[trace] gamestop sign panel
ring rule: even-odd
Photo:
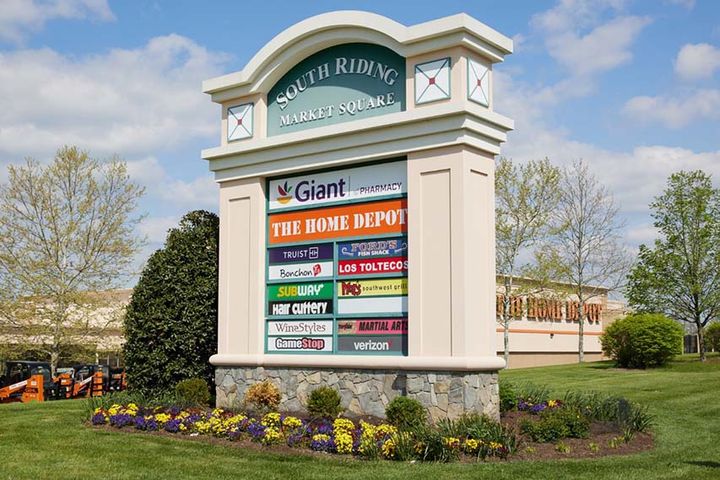
[[[266,304],[265,353],[360,355],[407,355],[408,313],[408,269],[406,162],[401,160],[340,170],[269,180],[268,185]]]

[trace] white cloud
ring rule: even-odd
[[[161,190],[160,195],[165,201],[170,202],[177,206],[181,206],[190,209],[205,209],[216,210],[218,203],[219,187],[215,181],[209,175],[205,175],[188,182],[180,180],[173,180],[164,185]]]
[[[640,96],[632,98],[626,102],[622,112],[641,122],[658,122],[669,128],[681,128],[694,121],[704,119],[715,120],[720,119],[720,89],[699,89],[682,98],[667,96]]]
[[[546,41],[549,53],[555,59],[575,76],[588,76],[608,71],[628,62],[632,59],[632,53],[630,47],[644,27],[651,22],[647,17],[626,16],[616,18],[598,26],[585,35],[579,35],[575,32],[570,30],[557,32],[550,35]]]
[[[168,216],[166,217],[147,217],[138,225],[138,229],[141,234],[146,236],[150,245],[158,249],[158,244],[162,244],[165,240],[169,229],[177,226],[180,218],[173,216]]]
[[[106,21],[114,20],[114,16],[106,0],[3,0],[0,9],[0,41],[21,42],[31,32],[41,30],[45,23],[54,19],[86,19]]]
[[[146,45],[136,49],[115,49],[103,54],[80,57],[69,57],[49,49],[0,52],[0,138],[0,162],[16,161],[25,156],[50,156],[60,145],[71,144],[90,150],[93,155],[100,156],[116,153],[126,158],[140,157],[202,138],[213,138],[217,133],[219,115],[217,109],[201,91],[201,81],[222,72],[227,56],[208,51],[188,38],[173,34],[151,39]]]
[[[533,16],[530,23],[536,35],[540,37],[546,48],[549,55],[564,68],[568,76],[552,85],[538,87],[535,94],[551,105],[567,99],[587,96],[594,92],[599,75],[631,61],[633,57],[631,49],[632,45],[643,29],[651,20],[647,17],[621,15],[626,2],[622,0],[561,0],[552,8]]]
[[[686,44],[680,49],[675,62],[675,73],[685,80],[699,80],[711,78],[717,70],[720,70],[720,48],[714,46],[706,43],[698,44]]]
[[[651,245],[654,240],[658,237],[658,230],[651,224],[640,224],[630,228],[628,228],[625,235],[625,240],[632,245],[641,245],[639,244]]]
[[[690,10],[694,8],[696,1],[694,0],[665,0],[665,4],[666,3],[673,5],[677,5],[682,7],[688,10]]]

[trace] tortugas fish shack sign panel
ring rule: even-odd
[[[371,12],[330,12],[303,21],[276,36],[252,58],[244,70],[203,82],[203,88],[222,109],[220,146],[202,151],[220,186],[220,237],[218,311],[218,353],[209,360],[216,368],[218,405],[230,405],[253,383],[268,377],[280,386],[287,409],[300,409],[303,396],[314,387],[305,381],[310,377],[339,390],[353,413],[383,416],[386,403],[400,393],[421,400],[434,420],[471,410],[497,414],[497,371],[505,365],[495,348],[494,160],[513,122],[493,110],[493,66],[513,50],[511,40],[464,13],[409,27]],[[462,395],[449,397],[450,382],[463,382]]]
[[[377,45],[360,43],[335,46],[319,52],[302,61],[281,78],[268,94],[268,116],[267,131],[269,136],[405,110],[405,59],[388,48]]]
[[[352,168],[270,179],[268,183],[268,244],[266,353],[380,354],[407,355],[408,244],[406,235],[408,221],[407,200],[407,165],[403,158]]]

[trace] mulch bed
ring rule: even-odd
[[[566,453],[558,451],[555,443],[537,443],[520,433],[520,422],[524,419],[538,418],[526,412],[509,412],[502,415],[501,423],[506,426],[512,426],[518,434],[520,444],[517,453],[510,457],[509,461],[562,459],[573,458],[596,458],[608,456],[633,454],[652,449],[655,445],[652,435],[648,433],[636,433],[630,441],[626,443],[622,439],[622,430],[614,425],[596,422],[591,424],[589,437],[580,439],[568,438],[561,440],[570,450]],[[590,447],[593,443],[595,448]]]

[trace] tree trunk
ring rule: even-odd
[[[584,303],[581,299],[578,303],[578,329],[579,334],[578,347],[579,363],[584,363]]]
[[[502,322],[503,320],[504,350],[504,357],[506,368],[509,364],[509,337],[510,315],[511,298],[510,297],[512,289],[512,281],[505,275],[504,285],[503,306],[503,315]]]
[[[696,322],[696,326],[698,334],[698,351],[700,355],[700,361],[705,363],[706,359],[706,352],[704,335],[704,331],[701,322]]]
[[[54,378],[56,376],[57,364],[58,366],[59,358],[59,353],[57,350],[53,350],[50,354],[50,358],[51,374]]]

